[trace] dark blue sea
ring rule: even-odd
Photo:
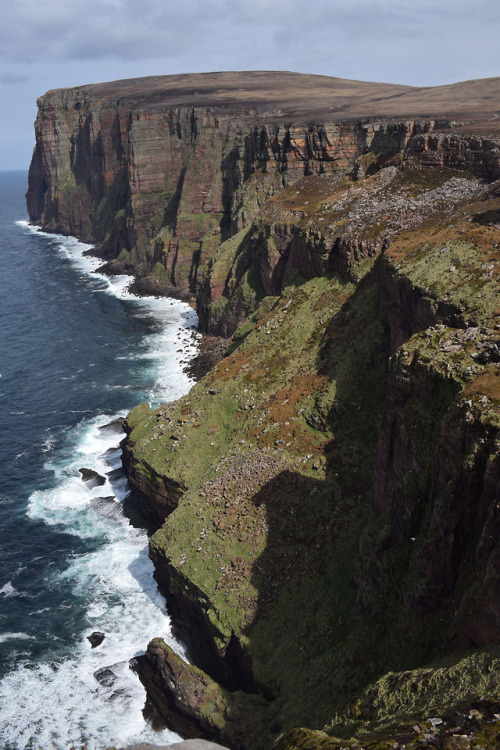
[[[1,750],[28,748],[81,748],[85,742],[89,750],[141,741],[164,745],[177,737],[166,730],[157,734],[143,721],[144,690],[129,666],[129,659],[144,651],[151,637],[162,636],[181,653],[183,648],[173,641],[164,601],[157,593],[147,552],[147,534],[136,512],[121,468],[119,442],[124,435],[114,421],[143,400],[155,405],[178,398],[191,387],[182,366],[196,350],[196,315],[186,304],[166,299],[136,298],[127,291],[130,277],[107,277],[98,273],[99,261],[83,253],[90,248],[73,238],[45,234],[28,225],[25,204],[27,173],[0,173],[0,729]],[[90,489],[82,480],[79,468],[93,469],[106,481]],[[96,630],[106,634],[103,643],[93,650],[86,637]]]

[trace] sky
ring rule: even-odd
[[[28,168],[34,144],[33,122],[36,116],[36,99],[50,89],[149,75],[238,70],[287,70],[353,79],[420,86],[432,86],[500,75],[500,3],[496,0],[2,0],[0,30],[0,170]]]

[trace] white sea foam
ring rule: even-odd
[[[0,595],[3,595],[7,597],[15,596],[18,593],[14,587],[11,581],[9,581],[1,588],[0,589]]]
[[[146,533],[129,525],[118,498],[123,499],[129,491],[125,479],[111,480],[109,474],[116,470],[120,452],[117,443],[120,436],[115,430],[99,429],[111,421],[101,416],[81,425],[74,436],[74,445],[66,460],[55,457],[45,467],[54,473],[54,488],[32,493],[28,513],[30,517],[64,528],[64,532],[100,540],[101,544],[95,552],[75,556],[58,578],[62,581],[70,581],[76,598],[88,600],[86,616],[79,642],[74,644],[74,653],[60,661],[33,666],[23,665],[6,676],[0,688],[0,736],[18,748],[70,747],[76,743],[88,742],[88,750],[140,741],[161,744],[177,741],[178,736],[167,730],[155,732],[144,721],[142,714],[145,697],[142,686],[128,665],[130,659],[142,653],[151,637],[161,636],[180,654],[183,647],[172,638],[170,620],[152,577],[152,565],[148,557]],[[106,478],[106,482],[89,490],[77,470],[82,467],[89,468]],[[99,647],[92,649],[86,637],[96,630],[105,633],[105,639]]]
[[[98,661],[84,655],[83,644],[80,654],[76,648],[73,658],[57,663],[40,663],[34,668],[23,665],[9,675],[3,687],[9,691],[7,702],[2,705],[2,736],[4,745],[25,749],[45,750],[50,747],[61,748],[81,747],[85,741],[87,750],[98,750],[111,746],[123,746],[138,738],[142,741],[165,744],[177,741],[179,737],[166,729],[158,734],[145,724],[141,713],[144,700],[144,694],[137,678],[130,670],[127,661],[108,662],[103,668]],[[99,682],[93,674],[101,669],[109,670]]]
[[[109,293],[134,305],[136,315],[156,321],[160,324],[158,330],[145,337],[144,348],[138,356],[150,362],[155,378],[155,384],[150,395],[151,404],[156,407],[163,401],[175,400],[188,391],[193,380],[184,372],[185,362],[189,361],[198,351],[199,335],[196,331],[198,320],[197,314],[187,303],[177,300],[150,296],[138,297],[132,294],[128,288],[134,277],[125,275],[109,276],[98,272],[103,261],[93,256],[84,254],[93,247],[74,238],[56,234],[44,234],[40,227],[23,222],[16,222],[29,232],[53,239],[62,255],[70,260],[81,273],[94,279],[100,284],[96,291]],[[180,345],[183,351],[178,352]]]
[[[55,442],[55,438],[53,436],[49,436],[49,437],[45,439],[41,448],[42,453],[47,453],[51,451],[54,446]]]
[[[0,683],[0,742],[13,748],[36,750],[52,747],[63,750],[86,742],[89,750],[140,742],[166,744],[177,741],[178,736],[167,730],[155,732],[146,724],[142,715],[145,693],[137,677],[129,668],[129,659],[144,652],[150,638],[160,635],[180,654],[183,647],[172,638],[170,620],[152,577],[152,565],[148,558],[146,532],[131,526],[122,511],[122,503],[129,491],[127,482],[117,471],[121,465],[119,442],[123,434],[116,428],[100,429],[121,415],[86,418],[66,438],[65,453],[55,453],[48,441],[44,447],[50,450],[45,467],[53,476],[51,487],[33,493],[29,499],[28,516],[84,539],[94,540],[92,552],[71,557],[67,566],[53,583],[70,581],[76,599],[87,601],[85,621],[70,654],[48,655],[45,660],[34,664],[22,661]],[[52,235],[60,250],[84,274],[92,273],[99,285],[94,291],[113,294],[134,305],[138,314],[159,322],[158,328],[146,336],[140,356],[150,361],[153,386],[151,394],[152,405],[177,398],[188,390],[191,382],[179,360],[188,360],[196,351],[198,337],[191,332],[198,322],[195,312],[185,303],[163,299],[133,297],[128,290],[130,277],[109,277],[96,273],[100,263],[98,259],[82,254],[90,247],[72,238]],[[91,469],[106,479],[102,485],[94,486],[83,481],[79,468]],[[103,643],[93,650],[87,638],[95,629],[106,634]],[[30,638],[29,634],[7,633],[3,639]],[[29,232],[38,233],[40,229],[18,221]],[[0,593],[11,596],[12,584],[6,584]],[[179,340],[184,351],[178,354]]]
[[[89,604],[80,642],[75,642],[73,654],[59,663],[40,664],[34,669],[24,665],[7,676],[0,690],[1,705],[0,712],[4,741],[14,741],[19,748],[33,747],[42,748],[48,747],[67,748],[76,743],[88,742],[88,748],[102,748],[113,744],[120,745],[141,740],[163,745],[178,740],[176,735],[166,730],[157,734],[144,723],[141,712],[144,705],[144,691],[128,663],[131,658],[143,652],[146,644],[152,637],[160,635],[181,654],[183,650],[172,638],[164,603],[153,584],[151,564],[147,556],[147,539],[143,532],[127,527],[113,528],[110,524],[107,533],[108,541],[92,554],[77,556],[59,577],[72,582],[76,596],[86,596]],[[92,649],[86,637],[96,629],[106,634],[100,647]]]

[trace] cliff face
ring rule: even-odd
[[[324,109],[314,124],[300,118],[295,124],[265,99],[259,104],[236,100],[242,87],[233,94],[237,107],[200,106],[200,93],[182,97],[168,89],[166,77],[165,91],[155,88],[148,94],[146,78],[143,89],[110,84],[51,91],[38,101],[38,115],[35,125],[36,145],[30,171],[27,201],[30,219],[47,230],[71,234],[97,244],[102,257],[112,261],[111,269],[132,271],[143,281],[143,288],[194,298],[204,279],[208,262],[218,245],[249,225],[269,197],[303,175],[369,172],[395,154],[411,155],[425,164],[462,169],[489,179],[500,176],[500,155],[495,140],[435,132],[435,122],[359,122],[325,119]],[[243,73],[241,83],[250,85]]]
[[[98,243],[111,268],[134,270],[142,287],[195,298],[203,330],[228,339],[225,357],[182,399],[153,411],[144,403],[128,414],[123,461],[141,507],[159,528],[149,543],[156,579],[166,598],[178,633],[187,644],[193,665],[184,664],[157,638],[138,667],[152,701],[173,727],[243,748],[268,747],[279,734],[300,726],[327,731],[284,734],[277,747],[351,747],[353,733],[367,740],[429,717],[478,710],[494,735],[494,704],[484,700],[498,696],[500,539],[500,298],[497,277],[500,260],[500,164],[497,138],[442,119],[384,121],[322,118],[313,124],[289,123],[273,101],[211,105],[180,86],[163,99],[161,79],[142,96],[138,82],[121,83],[113,100],[108,85],[50,93],[41,100],[28,197],[31,217],[49,229],[70,232]],[[403,741],[417,747],[424,726]]]
[[[72,234],[99,245],[99,254],[148,279],[147,283],[180,296],[193,296],[197,291],[199,273],[221,241],[247,226],[268,196],[303,174],[349,170],[357,153],[362,150],[363,132],[350,125],[290,126],[260,122],[256,114],[225,115],[207,108],[167,106],[153,112],[128,102],[100,101],[78,90],[50,93],[40,100],[36,127],[37,145],[31,167],[27,200],[30,218],[48,230]]]

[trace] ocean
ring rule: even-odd
[[[83,254],[90,247],[73,238],[46,234],[28,225],[24,196],[27,186],[26,172],[4,172],[0,174],[0,426],[0,746],[2,750],[87,748],[91,750],[140,742],[167,744],[178,739],[173,732],[153,730],[142,717],[145,693],[128,660],[144,652],[150,638],[160,635],[181,655],[183,646],[173,639],[164,600],[157,591],[147,553],[147,525],[137,512],[121,467],[119,442],[124,436],[117,419],[143,400],[155,406],[185,394],[192,383],[182,368],[197,349],[196,314],[187,304],[169,299],[137,298],[126,291],[131,277],[107,277],[98,273],[99,261]],[[104,478],[106,483],[89,488],[78,469],[92,469]],[[87,637],[96,630],[106,634],[101,645],[93,649]]]

